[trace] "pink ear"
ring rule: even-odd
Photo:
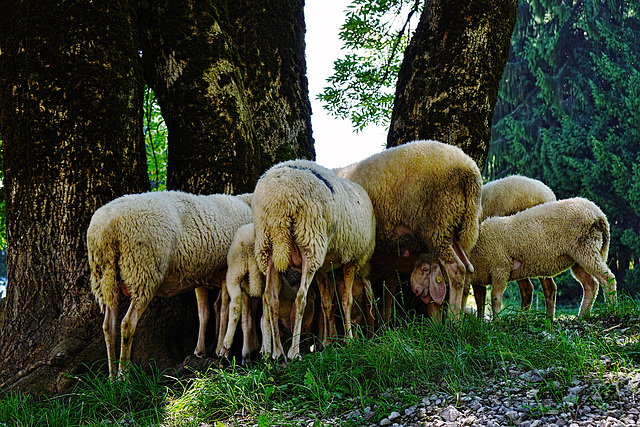
[[[447,288],[446,283],[442,275],[439,267],[437,267],[432,269],[432,273],[430,277],[429,293],[434,302],[438,304],[442,303],[445,297]]]

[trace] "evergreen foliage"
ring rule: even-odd
[[[540,179],[550,186],[559,198],[582,196],[594,201],[607,214],[611,227],[612,239],[609,258],[619,283],[625,282],[627,292],[640,293],[640,279],[638,259],[640,252],[640,13],[630,2],[611,0],[596,2],[581,0],[562,2],[551,0],[520,0],[518,23],[514,32],[509,62],[505,70],[499,99],[495,109],[492,143],[484,172],[486,177],[493,179],[517,173]]]

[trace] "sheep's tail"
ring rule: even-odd
[[[603,243],[600,252],[602,259],[606,261],[608,257],[608,254],[610,242],[610,231],[609,224],[605,216],[598,216],[593,226],[597,230],[602,233]]]
[[[282,218],[283,222],[272,229],[272,233],[271,237],[272,241],[272,254],[273,264],[276,270],[280,272],[284,272],[287,269],[291,262],[292,248],[293,244],[291,230],[291,218],[286,217]]]
[[[119,288],[117,278],[117,249],[113,231],[110,226],[110,221],[92,221],[87,232],[87,243],[91,290],[102,312],[106,306],[111,307],[117,307],[119,296]]]
[[[482,179],[479,173],[473,173],[473,169],[467,170],[464,194],[466,197],[466,208],[461,223],[461,228],[458,236],[462,249],[466,252],[470,251],[475,244],[477,240],[479,232],[479,218],[481,214],[481,201]]]

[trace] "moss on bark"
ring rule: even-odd
[[[429,0],[426,4],[416,31],[408,48],[400,71],[387,145],[393,146],[417,139],[434,139],[458,146],[471,156],[481,168],[486,159],[490,138],[491,121],[501,78],[508,56],[511,35],[516,22],[517,0],[485,0],[459,1]]]

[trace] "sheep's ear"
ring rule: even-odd
[[[446,295],[447,287],[444,275],[442,273],[440,265],[436,264],[432,266],[430,276],[429,293],[434,302],[438,304],[442,303]]]

